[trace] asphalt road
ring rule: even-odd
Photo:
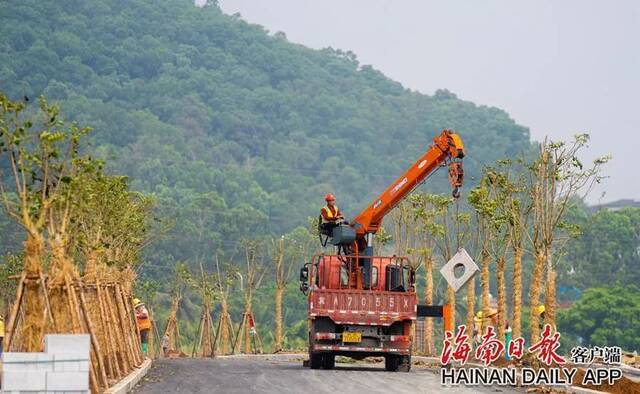
[[[271,393],[276,394],[310,392],[317,393],[332,393],[343,392],[352,394],[393,393],[417,393],[436,392],[459,393],[523,393],[510,388],[452,387],[441,386],[437,370],[431,369],[425,366],[414,365],[410,373],[386,372],[383,364],[336,364],[336,370],[313,370],[302,367],[302,357],[267,356],[254,358],[244,357],[220,357],[213,359],[163,359],[155,361],[150,372],[134,390],[134,393],[163,393],[172,392],[195,393]]]

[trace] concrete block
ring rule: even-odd
[[[54,365],[54,372],[79,372],[79,363],[74,361],[57,361]]]
[[[46,353],[40,353],[38,356],[38,361],[36,364],[36,368],[37,370],[42,372],[53,371],[53,355]]]
[[[47,391],[84,391],[89,390],[89,374],[86,372],[46,372],[46,387]]]
[[[2,360],[3,364],[7,364],[15,362],[17,363],[30,362],[36,362],[39,356],[46,353],[31,352],[33,353],[11,352],[4,352],[2,355]]]
[[[38,369],[37,366],[38,355],[43,353],[19,353],[7,352],[2,354],[2,359],[3,367],[4,371],[34,371]]]
[[[37,370],[40,371],[53,371],[54,369],[53,355],[45,353],[41,353],[38,357],[37,366]]]
[[[473,260],[468,254],[464,248],[460,248],[456,254],[441,268],[440,272],[447,282],[454,290],[456,292],[466,283],[475,276],[479,269],[475,262]],[[463,272],[460,276],[455,276],[455,269],[462,266]]]
[[[90,338],[89,334],[49,334],[45,336],[45,353],[71,353],[88,355],[90,350]]]
[[[81,355],[73,353],[57,353],[53,355],[54,363],[54,371],[59,372],[82,372],[89,371],[89,360],[88,355]]]
[[[37,371],[35,370],[46,371],[53,370],[53,356],[45,353],[3,353],[3,360],[4,370],[9,371]]]
[[[46,374],[49,372],[43,371],[11,371],[3,370],[3,390],[10,391],[46,391]]]

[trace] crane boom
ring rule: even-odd
[[[449,161],[449,179],[454,190],[454,197],[459,197],[459,189],[462,185],[463,175],[461,160],[464,156],[464,147],[461,139],[458,134],[450,130],[443,130],[441,134],[435,138],[432,145],[407,171],[398,178],[351,222],[356,234],[356,238],[361,239],[367,234],[375,234],[378,230],[384,217],[401,201],[432,173],[440,166]]]

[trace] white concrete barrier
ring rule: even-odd
[[[3,368],[2,389],[3,393],[72,393],[76,394],[89,393],[89,362],[90,338],[88,334],[50,334],[45,337],[45,353],[21,353],[5,352],[2,356]]]
[[[106,390],[104,394],[124,394],[128,393],[133,390],[137,383],[146,375],[150,368],[152,364],[152,359],[146,358],[140,367],[133,370],[128,376],[124,378],[115,385]]]

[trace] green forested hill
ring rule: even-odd
[[[162,214],[176,219],[176,225],[169,236],[148,252],[148,273],[179,260],[192,260],[196,254],[209,255],[219,249],[232,249],[242,236],[286,232],[316,215],[325,192],[337,193],[340,206],[352,216],[429,145],[432,137],[443,128],[453,128],[463,136],[468,151],[465,166],[468,180],[477,175],[483,163],[530,149],[528,129],[518,125],[502,110],[473,105],[444,90],[430,96],[410,91],[369,66],[359,64],[354,53],[330,49],[316,51],[287,41],[283,33],[271,34],[263,28],[222,13],[216,4],[197,9],[190,0],[55,0],[4,0],[0,12],[0,88],[14,98],[44,95],[60,104],[66,117],[93,127],[93,147],[100,156],[112,158],[113,170],[129,174],[134,188],[156,194]],[[426,184],[430,191],[448,191],[445,170]]]

